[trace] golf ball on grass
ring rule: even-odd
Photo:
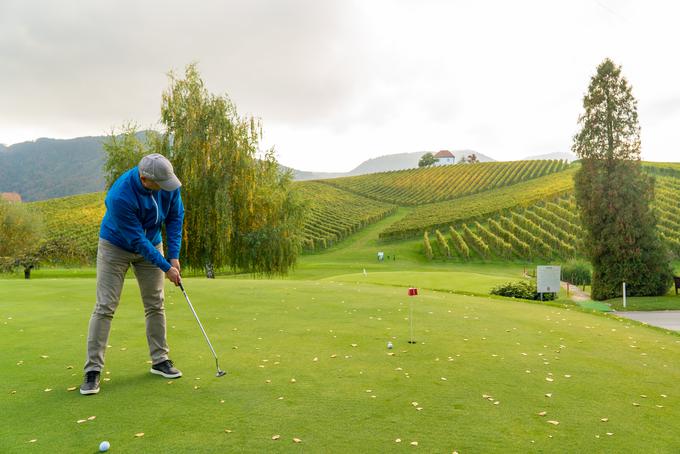
[[[102,441],[99,446],[99,451],[102,452],[107,452],[110,447],[110,443],[107,441]]]
[[[393,347],[393,346],[392,342],[388,342],[387,344],[387,348],[390,349],[394,348]]]

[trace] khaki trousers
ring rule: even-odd
[[[164,272],[155,265],[147,261],[139,254],[132,253],[116,246],[100,237],[97,255],[97,273],[96,304],[89,323],[87,346],[87,360],[84,368],[85,372],[102,370],[104,366],[104,358],[109,336],[112,319],[120,301],[125,275],[131,264],[139,286],[145,311],[147,340],[152,364],[157,364],[168,359],[169,350],[166,339],[166,324],[164,308]],[[156,247],[162,254],[162,243]]]

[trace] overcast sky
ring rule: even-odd
[[[263,147],[275,146],[280,163],[303,170],[347,171],[369,158],[394,153],[447,149],[472,149],[499,160],[519,159],[531,155],[570,150],[584,94],[598,64],[608,56],[620,65],[639,102],[643,160],[680,161],[680,60],[678,56],[680,3],[669,1],[574,0],[570,1],[299,0],[189,1],[70,1],[0,0],[0,142],[8,145],[41,137],[66,138],[104,134],[130,120],[145,128],[158,127],[162,91],[168,86],[167,71],[182,72],[187,63],[196,62],[209,91],[230,96],[241,114],[261,117],[265,133]]]

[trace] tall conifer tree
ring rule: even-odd
[[[607,58],[599,65],[583,100],[584,111],[579,118],[580,131],[574,137],[572,149],[581,159],[581,168],[575,176],[576,198],[585,232],[585,247],[593,266],[592,298],[600,300],[621,296],[623,282],[627,283],[627,293],[632,296],[645,296],[666,294],[672,279],[669,256],[656,231],[656,218],[650,204],[654,196],[654,178],[642,171],[640,159],[640,131],[637,112],[637,102],[626,79],[621,74],[621,68]]]

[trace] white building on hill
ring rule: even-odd
[[[433,165],[438,166],[455,164],[455,157],[450,151],[446,150],[441,150],[434,155],[434,157],[438,161]]]

